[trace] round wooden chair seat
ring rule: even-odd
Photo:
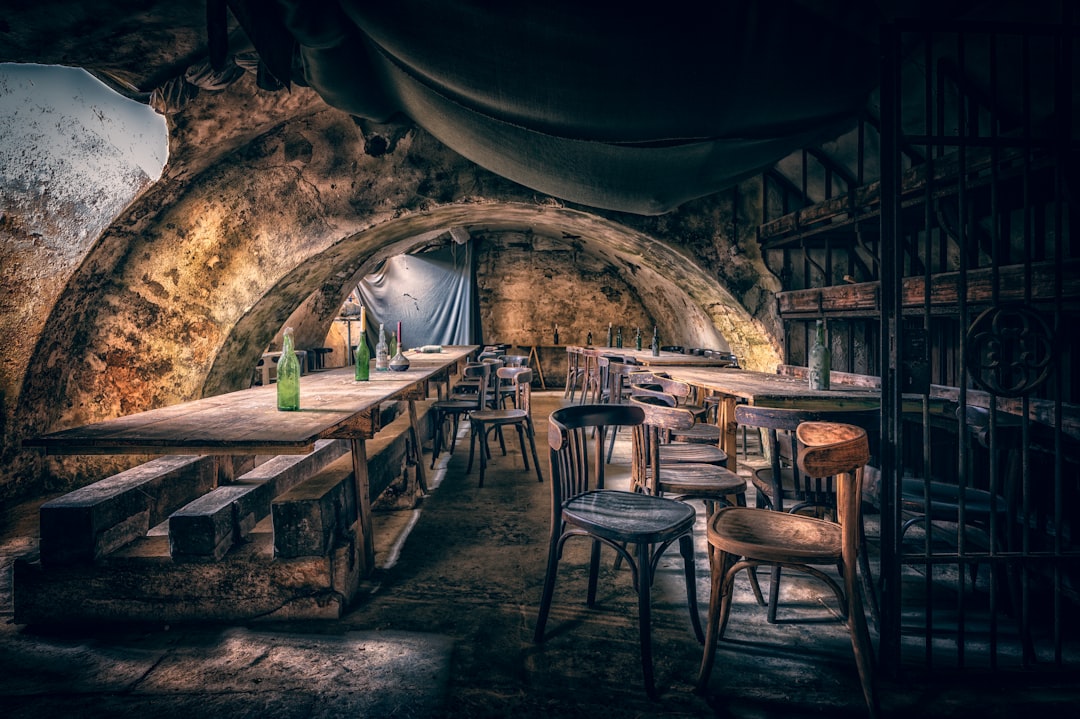
[[[701,496],[706,495],[719,496],[744,494],[747,486],[744,478],[725,468],[710,464],[681,464],[666,467],[660,466],[659,489],[664,494]]]
[[[727,454],[717,446],[706,444],[677,443],[660,445],[659,450],[661,464],[682,463],[707,464],[714,464],[722,466],[726,466],[728,459]]]
[[[575,496],[564,503],[562,514],[572,525],[585,528],[592,534],[617,542],[638,543],[661,543],[676,538],[692,529],[697,514],[692,506],[672,499],[637,493],[615,490],[594,490]]]
[[[709,524],[707,539],[710,545],[731,555],[750,556],[759,560],[779,562],[803,562],[809,564],[828,564],[841,561],[842,527],[834,522],[803,516],[745,507],[725,507],[716,512]]]
[[[510,424],[518,423],[528,418],[528,413],[522,409],[507,409],[503,410],[490,410],[474,411],[470,413],[470,419],[473,421],[491,425]]]
[[[751,481],[758,492],[765,495],[769,500],[770,505],[775,504],[773,477],[772,468],[765,467],[754,471],[751,475]],[[785,500],[794,498],[795,486],[795,476],[793,468],[782,468],[781,473],[781,485]]]
[[[679,442],[709,444],[718,445],[720,437],[720,428],[716,425],[710,424],[703,422],[697,422],[692,428],[672,431],[672,440]]]

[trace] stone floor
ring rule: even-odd
[[[654,592],[654,651],[659,699],[649,700],[642,689],[636,627],[636,601],[626,572],[604,563],[597,610],[584,608],[584,543],[569,545],[560,571],[546,642],[534,645],[532,635],[544,569],[550,506],[545,447],[540,446],[545,482],[523,468],[521,454],[513,445],[505,458],[496,451],[483,489],[476,487],[477,471],[466,475],[467,443],[428,477],[432,489],[417,508],[376,514],[378,571],[366,583],[355,605],[341,620],[218,626],[88,626],[60,631],[12,623],[10,566],[16,555],[35,550],[36,504],[9,510],[0,520],[0,700],[4,717],[270,717],[514,717],[525,719],[544,717],[727,717],[751,719],[866,716],[848,640],[831,604],[813,583],[784,579],[780,624],[768,625],[746,586],[739,586],[728,635],[720,645],[707,695],[692,691],[702,650],[691,633],[677,553],[661,562]],[[954,717],[1075,716],[1080,689],[1076,676],[1052,672],[1024,676],[912,672],[900,677],[880,677],[884,716]],[[563,403],[561,391],[534,394],[540,442],[548,414]],[[708,595],[703,536],[699,536],[698,594],[704,604]],[[626,473],[629,437],[620,434],[613,466]]]

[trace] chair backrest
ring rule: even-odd
[[[799,449],[797,437],[797,428],[807,422],[820,422],[841,423],[860,427],[870,436],[877,436],[880,419],[880,410],[876,408],[841,410],[828,410],[760,407],[752,405],[737,405],[735,409],[735,420],[738,425],[763,429],[766,453],[770,463],[774,485],[774,509],[783,510],[783,498],[779,483],[783,466],[795,466]],[[831,476],[813,477],[796,471],[795,495],[798,504],[831,507],[836,493]]]
[[[483,399],[488,391],[488,386],[490,382],[491,370],[491,364],[484,362],[471,362],[466,364],[462,371],[462,378],[474,378],[478,380],[477,387],[476,400],[478,404],[483,404]]]
[[[801,423],[795,432],[800,446],[797,461],[800,472],[813,477],[835,477],[837,484],[836,515],[842,527],[844,562],[853,568],[860,543],[861,500],[863,469],[870,459],[868,433],[864,428],[850,424],[820,421],[812,421]]]
[[[496,370],[497,377],[501,380],[506,382],[513,395],[514,407],[525,411],[527,417],[531,411],[531,392],[532,370],[526,367],[502,367]]]
[[[504,366],[509,367],[529,367],[529,356],[525,355],[503,355]]]
[[[591,489],[604,489],[604,442],[610,426],[639,426],[645,417],[642,408],[628,405],[587,404],[561,408],[550,414],[548,436],[552,493],[553,527],[557,528],[560,520],[562,504],[567,500]]]
[[[659,446],[668,440],[673,431],[690,429],[694,426],[695,418],[691,411],[673,405],[674,397],[651,392],[647,394],[636,394],[631,396],[630,401],[631,406],[642,408],[644,417],[642,424],[634,427],[632,442],[632,466],[631,473],[633,486],[656,495],[658,487],[660,461]]]

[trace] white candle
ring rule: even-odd
[[[360,329],[361,333],[366,332],[366,307],[362,306],[360,316]]]

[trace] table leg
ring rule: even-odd
[[[426,494],[428,493],[422,450],[421,436],[416,408],[414,400],[408,400],[408,408],[410,420],[410,427],[412,435],[416,464],[417,479],[421,493]]]
[[[720,447],[728,456],[728,469],[733,472],[737,472],[737,424],[735,420],[735,410],[737,399],[732,396],[722,396],[718,408],[718,425],[720,429]]]
[[[350,440],[357,508],[357,512],[360,571],[360,576],[368,576],[374,568],[374,547],[368,466],[365,440],[361,437],[355,437]]]

